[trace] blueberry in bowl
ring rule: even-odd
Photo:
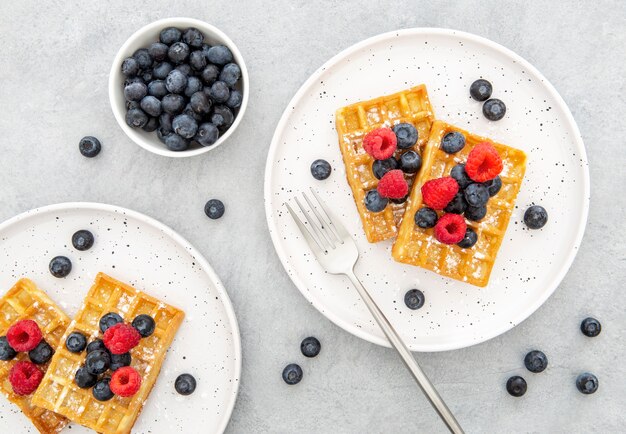
[[[145,26],[132,35],[120,49],[112,65],[109,78],[109,99],[118,124],[135,143],[156,154],[174,157],[195,156],[206,152],[222,144],[239,125],[247,107],[248,97],[248,72],[240,52],[232,41],[218,29],[204,22],[188,18],[172,18],[157,21]],[[185,115],[172,125],[177,116]]]

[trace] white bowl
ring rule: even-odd
[[[249,79],[247,69],[241,53],[233,42],[223,32],[211,25],[199,20],[188,18],[167,18],[149,24],[136,31],[123,45],[118,52],[113,62],[109,77],[109,97],[113,113],[118,123],[130,139],[140,146],[149,151],[161,155],[171,157],[189,157],[205,153],[220,146],[236,129],[242,120],[247,106],[249,94]],[[148,132],[128,126],[125,121],[126,109],[123,87],[125,78],[121,71],[121,65],[124,59],[130,56],[137,50],[141,48],[147,48],[151,43],[159,41],[159,32],[166,27],[176,27],[182,30],[191,27],[195,27],[203,33],[207,43],[211,45],[222,44],[229,48],[241,70],[241,78],[238,85],[242,94],[243,98],[233,123],[227,131],[212,145],[207,147],[191,148],[187,150],[178,152],[169,150],[158,138],[155,132]]]

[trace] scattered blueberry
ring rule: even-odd
[[[524,378],[517,376],[512,376],[507,380],[506,387],[509,394],[515,397],[520,397],[526,393],[527,389],[527,384]]]
[[[31,361],[35,364],[44,364],[48,362],[51,358],[54,353],[54,351],[50,345],[46,341],[42,339],[38,345],[32,350],[28,353]]]
[[[111,356],[108,351],[100,350],[96,350],[87,354],[85,365],[88,372],[94,375],[99,375],[107,371],[111,364]]]
[[[241,92],[237,90],[231,90],[228,100],[225,103],[229,108],[234,109],[238,108],[242,105],[243,96]]]
[[[186,114],[182,114],[177,116],[173,120],[172,125],[174,132],[184,138],[189,139],[194,137],[198,129],[198,125],[195,119]]]
[[[190,374],[185,373],[178,376],[175,381],[175,389],[179,394],[184,395],[189,395],[193,393],[196,388],[196,381],[194,377]]]
[[[157,98],[153,96],[148,95],[143,98],[140,103],[141,108],[144,112],[153,117],[158,117],[161,113],[162,109],[161,105],[161,101]]]
[[[491,96],[492,92],[492,86],[490,82],[486,80],[482,79],[478,79],[471,84],[470,89],[470,96],[477,101],[485,101]]]
[[[405,173],[415,173],[421,168],[422,162],[421,158],[417,152],[411,150],[406,152],[401,155],[400,160],[400,166],[401,170]]]
[[[168,52],[168,57],[173,63],[178,64],[182,64],[188,57],[190,53],[190,48],[186,43],[182,42],[176,42],[170,46]]]
[[[464,148],[465,144],[465,137],[462,133],[455,131],[446,134],[443,138],[441,144],[441,149],[448,154],[452,154],[458,152]]]
[[[101,339],[95,339],[87,345],[86,350],[87,353],[98,350],[107,350],[106,347]]]
[[[503,118],[506,112],[506,106],[501,100],[493,98],[495,99],[488,99],[483,105],[483,113],[486,118],[492,121],[497,121]]]
[[[211,146],[216,142],[219,137],[219,131],[217,127],[211,123],[202,123],[199,127],[194,140],[203,146]]]
[[[319,180],[323,180],[327,179],[330,175],[332,171],[332,167],[326,160],[322,159],[317,159],[311,164],[310,169],[312,175],[315,179]]]
[[[113,398],[114,395],[109,386],[110,382],[110,377],[106,377],[96,382],[98,383],[93,386],[92,393],[95,399],[99,401],[107,401]]]
[[[399,165],[398,161],[395,158],[391,157],[384,160],[375,160],[372,166],[372,171],[374,175],[377,179],[381,179],[385,174],[391,170],[398,169]]]
[[[166,76],[165,81],[166,87],[169,92],[177,94],[183,93],[186,87],[188,80],[187,76],[184,73],[177,69],[174,69]]]
[[[227,101],[229,97],[230,93],[229,89],[227,84],[222,81],[217,81],[212,84],[210,88],[209,95],[214,102],[219,103],[223,103]]]
[[[448,204],[444,209],[445,212],[450,213],[459,214],[463,214],[467,207],[467,203],[465,199],[462,191],[459,191],[455,196]]]
[[[87,342],[86,336],[79,332],[73,332],[69,334],[66,340],[65,345],[68,350],[73,353],[80,353],[86,348]]]
[[[102,316],[99,322],[99,327],[101,332],[104,333],[109,328],[119,323],[122,323],[123,321],[122,317],[118,314],[114,312],[110,312]]]
[[[418,131],[412,124],[408,123],[399,123],[393,127],[393,131],[396,135],[398,148],[403,149],[408,149],[412,147],[417,143],[418,137]]]
[[[124,60],[121,67],[122,74],[128,77],[134,76],[138,73],[140,68],[138,63],[133,57],[129,57]]]
[[[139,108],[133,108],[128,110],[125,117],[125,120],[128,125],[135,128],[142,128],[149,122],[149,118],[145,112]]]
[[[161,42],[154,42],[148,47],[148,52],[154,61],[160,62],[166,59],[169,47],[165,44]]]
[[[424,306],[425,301],[425,297],[422,291],[418,289],[411,289],[405,293],[404,300],[407,307],[412,310],[416,310]]]
[[[169,133],[165,138],[165,144],[168,149],[177,152],[186,150],[189,146],[189,141],[186,139],[175,133]]]
[[[464,238],[460,241],[457,245],[462,248],[469,248],[473,247],[476,243],[478,239],[476,232],[472,228],[468,227],[467,226]]]
[[[223,45],[217,45],[212,47],[208,50],[207,57],[209,62],[218,65],[224,65],[233,61],[233,57],[232,53],[229,48]]]
[[[140,101],[143,97],[147,95],[147,86],[142,82],[134,82],[125,86],[124,91],[124,96],[127,101]]]
[[[478,207],[486,205],[489,199],[489,193],[488,189],[485,185],[478,183],[473,183],[464,188],[464,196],[466,201],[469,206]]]
[[[97,376],[92,374],[87,371],[86,367],[82,366],[76,371],[74,380],[77,386],[81,388],[91,388],[96,384],[97,380]]]
[[[296,364],[288,364],[284,369],[282,373],[282,377],[285,382],[290,385],[294,385],[300,382],[303,376],[303,372],[300,366]]]
[[[68,257],[63,256],[56,256],[50,261],[49,266],[49,271],[54,277],[61,278],[65,277],[71,272],[72,264]]]
[[[196,28],[189,28],[185,30],[182,36],[184,42],[190,46],[195,48],[199,48],[203,45],[204,35]]]
[[[451,169],[450,176],[457,181],[461,190],[465,189],[469,185],[474,182],[467,174],[465,170],[465,164],[457,164]]]
[[[584,319],[581,323],[580,328],[582,333],[586,336],[591,337],[595,337],[599,335],[601,331],[601,323],[597,319],[590,317]]]
[[[168,94],[163,97],[162,102],[162,107],[163,111],[171,115],[176,115],[182,112],[186,104],[183,96],[175,94]]]
[[[500,177],[501,176],[496,176],[493,180],[487,181],[482,184],[487,187],[489,194],[489,196],[492,197],[496,195],[500,190],[502,186],[502,181]]]
[[[528,228],[533,229],[539,229],[543,227],[547,223],[548,219],[548,215],[546,210],[541,206],[537,205],[533,205],[528,208],[525,212],[524,217],[524,222]]]
[[[418,227],[425,229],[434,227],[438,219],[438,215],[437,215],[436,211],[428,207],[422,207],[416,212],[414,217],[415,223]]]
[[[225,211],[225,207],[222,201],[215,199],[211,199],[205,204],[204,211],[207,216],[212,219],[218,219],[222,217]]]
[[[384,210],[388,203],[388,199],[381,196],[376,189],[374,189],[367,192],[364,201],[366,208],[371,212],[375,213],[380,212]]]
[[[241,69],[237,64],[233,63],[227,63],[223,68],[219,76],[219,80],[225,82],[229,87],[233,88],[239,80],[241,76]]]
[[[547,356],[541,351],[533,350],[526,354],[524,361],[526,368],[530,371],[534,373],[539,373],[543,371],[547,368],[548,362]]]
[[[130,366],[132,359],[130,353],[126,353],[122,354],[110,354],[110,364],[109,368],[111,371],[115,371],[123,367]]]
[[[8,361],[11,360],[16,357],[17,353],[9,344],[7,340],[6,336],[2,336],[1,338],[0,336],[0,360],[4,361]]]
[[[192,51],[189,57],[189,63],[190,65],[194,70],[201,71],[205,68],[207,64],[207,60],[204,54],[200,51]]]
[[[88,158],[92,158],[96,156],[100,153],[101,149],[101,145],[100,141],[96,138],[92,136],[85,136],[80,140],[79,145],[79,150],[82,155]]]
[[[313,337],[306,337],[301,343],[300,349],[303,355],[310,358],[316,356],[320,353],[321,349],[321,344],[317,338]]]
[[[467,209],[465,210],[464,215],[468,220],[475,221],[477,222],[481,220],[485,217],[487,212],[487,208],[485,205],[477,207],[472,206],[468,205]]]
[[[139,333],[143,338],[148,337],[154,333],[155,327],[155,322],[153,318],[149,315],[145,314],[140,314],[132,320],[132,325]]]
[[[577,389],[583,394],[592,394],[596,392],[598,388],[599,384],[598,378],[594,374],[590,373],[582,373],[577,377],[576,382]]]

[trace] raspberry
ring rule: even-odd
[[[434,229],[434,233],[437,240],[445,244],[454,244],[458,243],[464,239],[467,227],[467,226],[463,217],[457,214],[448,213],[440,217]]]
[[[135,328],[127,324],[122,323],[118,323],[107,329],[103,336],[103,342],[107,349],[113,354],[123,354],[128,352],[138,344],[141,338],[141,336]]]
[[[29,395],[35,391],[39,385],[43,377],[43,373],[34,363],[27,361],[19,361],[14,364],[9,373],[9,381],[12,386],[14,393],[21,396]]]
[[[33,350],[40,342],[42,338],[42,333],[36,322],[32,320],[21,320],[11,326],[7,332],[7,340],[10,346],[17,352],[27,352]]]
[[[363,147],[366,152],[377,160],[384,160],[391,157],[397,148],[397,140],[396,136],[392,130],[388,128],[378,128],[367,133],[363,139]]]
[[[142,379],[138,372],[133,368],[129,366],[117,369],[112,376],[109,385],[111,391],[116,395],[123,397],[129,397],[137,393],[142,383]]]
[[[421,188],[422,195],[424,203],[433,209],[440,210],[444,209],[455,196],[459,190],[459,186],[456,180],[451,177],[445,177],[441,178],[435,179],[426,182]]]
[[[380,195],[385,198],[397,199],[404,198],[408,193],[408,185],[401,170],[398,169],[392,170],[386,173],[379,182],[377,189]]]
[[[474,182],[483,182],[491,180],[497,177],[503,169],[503,165],[502,160],[495,148],[490,144],[486,142],[482,142],[475,146],[469,153],[465,168],[467,174]]]

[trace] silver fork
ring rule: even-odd
[[[331,274],[342,274],[348,277],[356,288],[360,296],[392,345],[396,349],[415,380],[450,431],[456,434],[463,434],[463,430],[433,385],[424,373],[399,335],[354,273],[354,268],[359,256],[356,244],[350,235],[337,219],[333,217],[315,191],[311,188],[313,200],[303,191],[302,196],[308,207],[304,207],[300,199],[296,196],[294,201],[304,217],[304,222],[287,202],[285,204],[290,214],[302,233],[320,264]]]

